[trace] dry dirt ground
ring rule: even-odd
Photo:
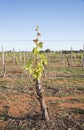
[[[48,107],[50,117],[50,121],[48,122],[44,121],[41,116],[41,113],[39,103],[36,97],[35,91],[34,91],[33,87],[26,88],[24,91],[21,86],[26,85],[27,81],[25,81],[23,85],[22,85],[22,81],[15,82],[17,81],[17,78],[12,77],[8,77],[2,78],[1,76],[0,80],[0,83],[2,83],[2,87],[0,93],[0,130],[84,130],[84,95],[83,91],[77,92],[76,93],[73,89],[73,93],[71,96],[70,94],[60,97],[60,96],[51,96],[46,96],[48,92],[51,93],[53,92],[52,89],[46,91],[45,93],[45,97],[46,103]],[[62,82],[56,81],[59,82],[57,83],[62,85],[64,83]],[[61,88],[60,91],[67,91],[65,90]],[[57,91],[57,94],[59,95],[59,91]],[[17,85],[20,84],[20,86]],[[69,89],[68,92],[70,91]]]
[[[44,94],[50,117],[50,121],[48,122],[42,119],[40,107],[39,103],[37,99],[34,85],[32,80],[26,72],[19,65],[13,66],[8,64],[6,72],[6,77],[3,78],[3,73],[1,65],[0,68],[0,130],[84,130],[84,70],[78,69],[71,69],[73,68],[68,69],[63,63],[59,64],[58,60],[54,68],[51,70],[53,64],[49,64],[50,68],[48,70],[46,74],[49,77],[43,77],[42,82],[42,83],[44,90]],[[65,67],[65,68],[61,68],[61,67]],[[81,72],[81,73],[78,72],[82,71]]]

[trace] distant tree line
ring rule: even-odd
[[[60,51],[64,54],[71,54],[72,51],[75,53],[83,53],[83,50],[82,49],[78,50],[64,50],[57,51],[53,51],[50,49],[45,49],[47,50],[42,50],[39,52],[44,52],[48,53],[53,52],[60,52]]]
[[[54,51],[50,49],[45,49],[47,50],[42,50],[39,52],[44,52],[48,53],[53,52],[62,52],[64,54],[69,54],[73,51],[75,53],[83,53],[83,50],[82,49],[78,50],[66,50]],[[25,52],[25,53],[28,52],[32,52],[30,51],[21,51],[22,53]],[[14,52],[11,50],[7,51],[4,52]],[[17,50],[16,52],[18,52]]]

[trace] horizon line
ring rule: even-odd
[[[70,41],[74,41],[72,42],[79,41],[84,42],[83,38],[82,40],[75,40],[77,39],[71,40],[63,40],[65,39],[61,40],[57,39],[59,40],[52,39],[54,40],[51,39],[49,40],[40,40],[43,41],[59,41],[57,42],[64,41],[62,42]],[[26,41],[24,42],[30,41],[34,41],[32,40],[0,40],[0,42],[15,42]]]

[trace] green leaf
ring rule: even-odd
[[[32,65],[29,69],[30,75],[33,73],[32,69]]]
[[[31,59],[27,62],[26,66],[26,70],[28,70],[30,74],[30,76],[31,74],[33,78],[39,80],[40,80],[41,76],[42,78],[43,71],[45,66],[43,65],[47,64],[47,60],[44,54],[40,53],[40,49],[44,48],[43,47],[43,42],[40,42],[38,38],[39,38],[40,34],[38,31],[38,29],[39,27],[36,28],[37,34],[36,40],[35,38],[33,41],[35,44],[35,46],[32,51],[33,57],[33,59]]]
[[[45,59],[43,59],[43,64],[46,65],[47,64],[47,60]]]
[[[39,51],[37,48],[33,48],[32,52],[34,52],[32,53],[36,55],[40,52]]]
[[[29,68],[32,64],[32,59],[29,59],[27,63],[26,64],[26,68]]]
[[[41,59],[44,59],[45,57],[45,55],[41,53],[40,56]]]
[[[43,45],[43,42],[39,42],[38,46],[40,46],[38,47],[42,49]]]

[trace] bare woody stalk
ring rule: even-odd
[[[36,30],[37,35],[36,39],[33,40],[33,41],[35,44],[35,46],[32,51],[33,57],[33,59],[30,59],[27,64],[26,67],[26,68],[30,73],[31,76],[32,74],[35,84],[35,86],[38,100],[39,100],[41,110],[43,119],[47,120],[48,122],[49,120],[49,115],[47,106],[45,102],[45,99],[43,94],[43,90],[41,82],[41,78],[44,70],[44,66],[47,62],[47,61],[44,55],[40,53],[40,49],[42,49],[43,45],[43,43],[39,41],[39,38],[41,34],[38,32],[39,25],[38,27],[37,25]]]
[[[47,106],[45,102],[45,99],[43,94],[41,82],[38,80],[37,79],[35,83],[36,85],[36,90],[39,102],[40,102],[41,112],[42,110],[42,115],[43,119],[47,120],[48,122],[49,120],[49,115]]]

